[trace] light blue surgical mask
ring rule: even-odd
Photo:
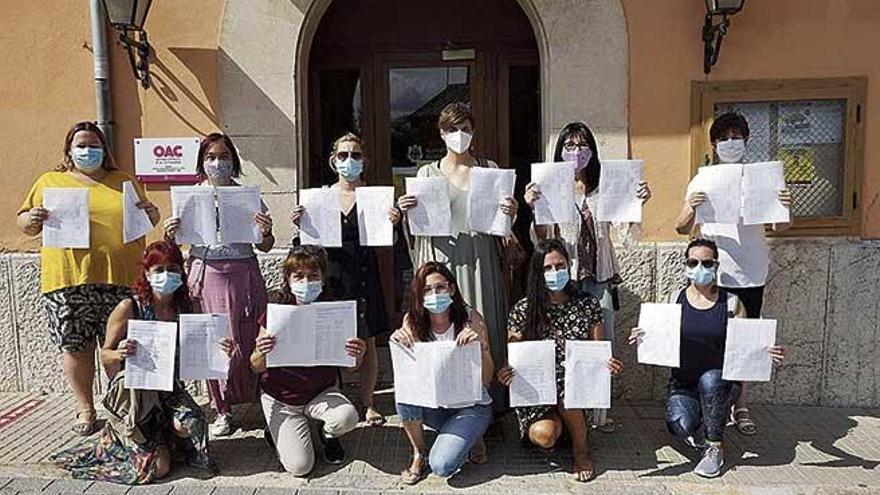
[[[429,294],[424,296],[423,303],[423,307],[433,314],[439,314],[445,312],[451,305],[453,301],[450,293],[436,293],[434,294]]]
[[[156,273],[149,276],[149,281],[152,288],[161,295],[168,295],[174,293],[183,283],[181,274],[173,272],[167,272]]]
[[[306,282],[291,282],[290,285],[291,292],[295,295],[298,301],[307,304],[314,302],[321,295],[323,288],[323,283],[320,281],[310,281]]]
[[[104,157],[104,150],[100,147],[76,147],[71,148],[70,155],[73,162],[79,170],[88,171],[93,171],[101,167]]]
[[[364,166],[362,160],[356,160],[350,157],[342,161],[336,161],[335,167],[338,173],[348,182],[353,182],[357,180],[363,172]]]
[[[715,282],[717,274],[717,267],[707,268],[699,264],[696,268],[686,268],[686,276],[696,285],[704,286]]]
[[[548,289],[554,292],[560,292],[565,288],[570,280],[570,275],[568,269],[561,269],[563,270],[546,271],[544,274],[545,284]]]

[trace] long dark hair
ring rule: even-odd
[[[530,262],[530,268],[527,281],[526,296],[527,303],[526,314],[526,321],[523,335],[526,340],[535,340],[539,338],[539,330],[548,323],[547,313],[550,302],[549,290],[546,286],[544,276],[544,261],[546,256],[554,251],[565,257],[566,263],[570,265],[570,257],[563,243],[557,239],[546,239],[538,242]],[[568,294],[573,294],[573,287],[570,282],[565,290]]]
[[[178,313],[186,313],[192,311],[192,303],[189,292],[186,273],[184,269],[184,259],[179,247],[173,242],[164,240],[154,242],[147,246],[144,252],[141,264],[143,269],[138,279],[133,286],[133,290],[142,304],[150,305],[155,302],[151,285],[146,274],[154,265],[177,265],[180,269],[182,284],[175,292],[172,300],[174,306]]]
[[[453,291],[450,309],[450,320],[454,327],[454,332],[456,336],[468,323],[468,310],[453,274],[445,265],[434,261],[430,261],[423,264],[414,275],[411,286],[411,308],[407,315],[407,320],[419,341],[427,342],[435,339],[431,331],[430,312],[423,307],[424,295],[424,288],[427,277],[433,274],[439,274],[444,277]]]
[[[587,165],[580,173],[578,177],[587,185],[587,193],[592,192],[599,185],[601,165],[598,149],[595,137],[587,125],[581,122],[574,122],[568,124],[561,130],[555,146],[554,155],[554,161],[563,161],[562,154],[566,140],[573,135],[581,136],[588,146],[592,153],[592,155]]]

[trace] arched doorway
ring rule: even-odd
[[[449,0],[441,3],[418,0],[333,0],[322,17],[311,43],[308,72],[309,140],[303,180],[309,188],[324,184],[334,179],[326,161],[333,138],[353,130],[366,139],[373,164],[366,173],[370,183],[402,185],[402,178],[413,173],[419,165],[439,158],[445,151],[435,126],[438,113],[448,102],[470,101],[477,117],[475,143],[479,154],[497,161],[501,166],[523,169],[522,180],[528,179],[528,164],[541,158],[540,64],[536,40],[530,21],[516,0]]]

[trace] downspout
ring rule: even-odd
[[[90,0],[90,9],[92,44],[96,102],[96,123],[106,136],[110,150],[115,150],[114,127],[112,116],[109,81],[110,76],[104,8],[101,0]]]

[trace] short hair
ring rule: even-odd
[[[473,127],[475,124],[474,116],[469,104],[462,102],[454,102],[445,106],[440,113],[438,120],[438,129],[445,131],[452,129],[456,125],[460,125],[467,121],[469,121]]]
[[[201,141],[197,157],[196,170],[197,174],[202,177],[206,176],[204,165],[204,157],[208,149],[212,145],[219,142],[224,143],[230,153],[233,166],[232,173],[232,177],[238,178],[241,174],[241,161],[237,149],[232,140],[228,135],[220,133],[211,133]]]
[[[147,246],[142,255],[141,266],[142,272],[131,288],[142,304],[154,304],[154,300],[152,287],[146,274],[155,265],[174,265],[179,266],[182,284],[175,292],[172,300],[178,312],[189,312],[192,308],[192,303],[189,292],[186,272],[184,268],[184,258],[177,244],[166,239],[154,242]]]
[[[710,128],[710,141],[714,143],[725,137],[730,130],[737,130],[746,139],[748,139],[750,132],[748,123],[745,117],[739,112],[727,112],[715,118]]]
[[[716,261],[718,259],[719,253],[717,245],[714,241],[708,239],[702,238],[698,238],[691,241],[688,245],[684,253],[686,260],[689,256],[690,250],[694,248],[701,247],[705,247],[710,249],[713,253],[713,257]]]
[[[321,246],[302,245],[292,247],[282,264],[282,277],[280,290],[270,294],[270,302],[282,304],[291,304],[295,300],[291,291],[289,279],[292,274],[303,269],[319,270],[322,274],[322,277],[326,275],[328,260],[328,256],[325,250]]]
[[[70,154],[73,139],[77,133],[82,131],[94,133],[102,145],[104,153],[103,159],[101,167],[108,171],[117,169],[114,159],[108,145],[107,140],[105,135],[95,122],[87,121],[83,121],[75,124],[68,130],[64,140],[62,162],[56,167],[56,171],[66,171],[74,167]]]

